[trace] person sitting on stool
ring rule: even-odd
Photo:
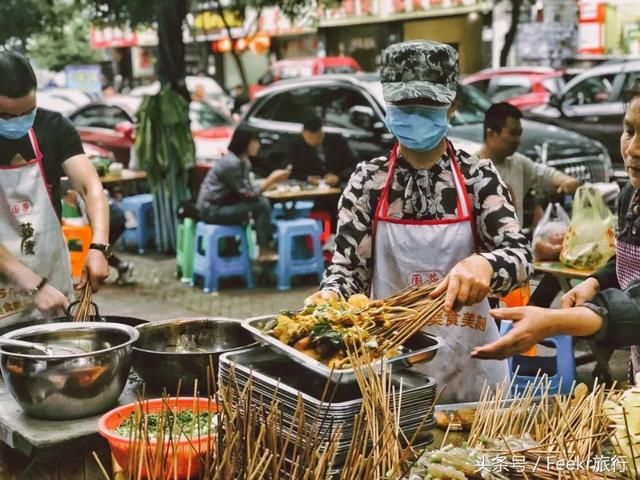
[[[246,225],[251,215],[254,221],[260,253],[258,257],[259,262],[273,261],[278,258],[272,245],[271,206],[269,200],[261,194],[276,184],[288,179],[290,172],[285,169],[273,171],[259,187],[253,185],[250,178],[251,168],[249,157],[255,157],[259,151],[260,143],[256,133],[240,128],[235,131],[228,148],[228,153],[210,169],[201,185],[196,204],[201,220],[209,224],[232,225]]]

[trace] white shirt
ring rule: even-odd
[[[536,162],[529,158],[519,153],[515,154],[507,158],[501,163],[493,162],[500,175],[511,191],[514,199],[517,215],[522,224],[524,211],[523,204],[524,197],[528,191],[532,189],[541,194],[553,194],[557,189],[554,182],[555,176],[561,173],[553,168]]]

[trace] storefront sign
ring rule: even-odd
[[[247,12],[247,16],[245,26],[257,25],[257,29],[260,33],[273,36],[278,35],[290,35],[308,32],[316,27],[318,13],[310,9],[296,17],[293,21],[277,7],[270,7],[262,10],[260,17],[256,19],[257,12],[253,11]]]
[[[605,49],[605,34],[604,36],[606,11],[604,2],[593,0],[581,0],[579,4],[580,13],[579,18],[579,29],[578,27],[579,42],[578,53],[583,54],[603,54]]]
[[[128,28],[107,27],[103,28],[92,27],[90,35],[90,46],[95,49],[108,48],[124,48],[136,46],[155,46],[158,42],[157,34],[155,30],[149,29],[134,31]]]
[[[102,70],[100,69],[100,65],[70,65],[64,69],[66,84],[66,88],[73,88],[82,91],[91,95],[99,95],[102,91]]]
[[[239,28],[243,26],[243,20],[236,13],[229,11],[224,11],[224,18],[217,12],[206,11],[198,14],[195,17],[193,27],[197,30],[204,32],[210,32],[222,30],[226,28],[225,23],[231,28]]]
[[[479,4],[478,0],[383,0],[391,4],[387,6],[390,13],[403,13],[423,11],[427,11],[434,8],[449,8],[454,7],[469,6]]]
[[[241,52],[248,49],[257,54],[261,55],[267,52],[270,46],[270,37],[265,35],[256,35],[249,38],[241,38],[232,40],[227,37],[223,39],[214,41],[212,43],[212,51],[216,53],[224,53],[229,52],[233,49],[237,52]]]
[[[90,46],[95,49],[106,48],[121,48],[135,46],[138,44],[137,33],[129,29],[122,29],[113,27],[97,28],[93,27],[90,34]]]
[[[376,14],[376,7],[378,2],[373,0],[343,0],[339,7],[327,9],[324,11],[323,18],[329,19],[334,18],[354,17],[367,16],[371,16]]]
[[[131,50],[132,73],[134,78],[150,77],[154,75],[154,64],[152,54],[150,48],[146,47],[133,47]]]
[[[91,95],[100,94],[102,90],[101,73],[100,65],[74,65],[72,66],[67,66],[64,71],[66,79],[66,88],[77,89]]]

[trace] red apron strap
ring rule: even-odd
[[[42,178],[48,193],[49,197],[53,205],[53,196],[51,187],[47,179],[46,174],[42,160],[43,160],[43,155],[41,151],[33,128],[31,128],[28,133],[31,145],[36,157],[41,173]]]

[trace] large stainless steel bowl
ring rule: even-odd
[[[139,336],[139,332],[133,327],[121,324],[98,322],[64,322],[26,327],[6,333],[3,337],[51,345],[66,346],[86,352],[72,355],[46,356],[34,350],[11,347],[0,347],[0,367],[8,389],[27,415],[41,419],[60,420],[81,418],[104,412],[115,404],[126,384],[131,364],[132,346]]]
[[[213,374],[217,375],[219,356],[223,353],[247,347],[255,343],[253,337],[243,328],[239,320],[227,318],[192,318],[188,319],[177,319],[153,322],[136,327],[141,334],[133,349],[133,367],[147,385],[156,390],[163,389],[175,393],[180,382],[180,393],[189,394],[193,393],[195,380],[198,379],[198,390],[206,395],[208,367],[212,364],[214,370]]]

